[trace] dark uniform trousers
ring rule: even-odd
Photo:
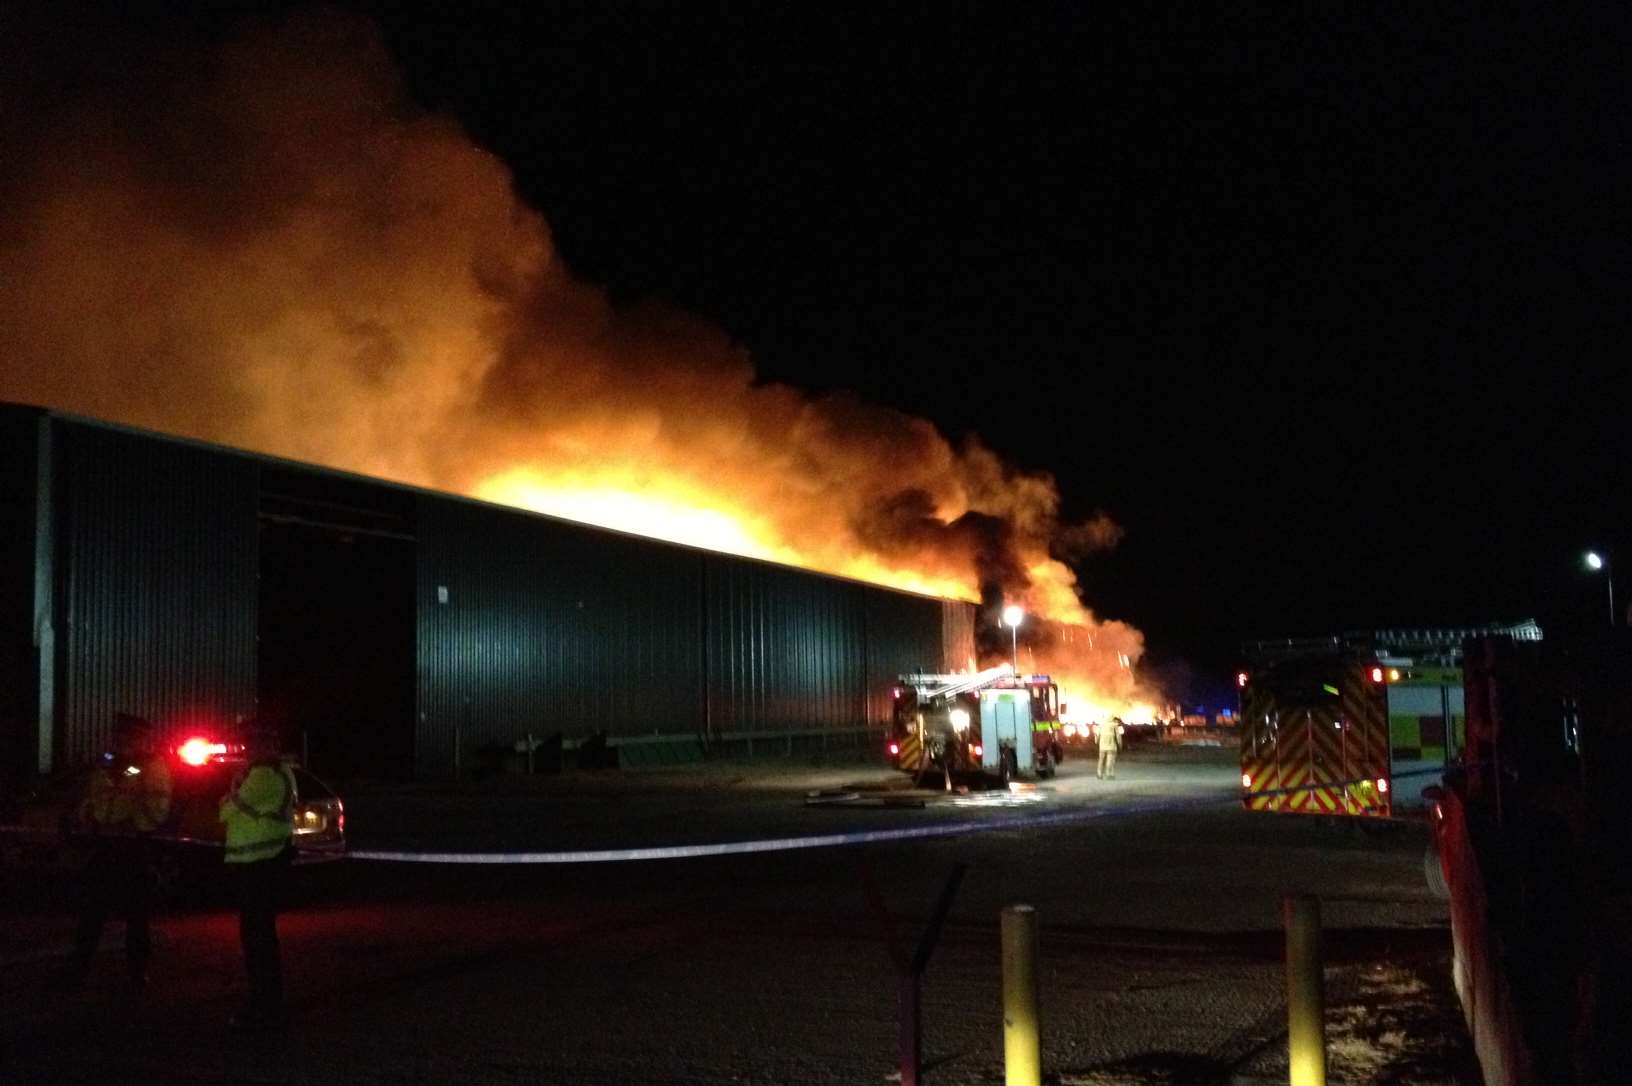
[[[76,980],[83,980],[89,973],[109,912],[118,909],[126,921],[126,965],[130,977],[137,982],[144,981],[151,948],[149,923],[152,891],[151,850],[149,840],[139,836],[110,836],[95,839],[85,873],[83,893],[70,973]]]
[[[292,857],[292,849],[287,847],[274,858],[239,865],[241,883],[240,935],[246,962],[250,1008],[255,1012],[276,1013],[281,1009],[283,995],[279,946],[276,928],[276,919],[286,873]]]

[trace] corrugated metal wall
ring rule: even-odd
[[[488,747],[511,744],[524,734],[699,734],[703,723],[700,650],[701,560],[695,552],[454,499],[423,496],[420,507],[417,772],[430,775],[452,769],[455,737],[468,758]]]
[[[782,567],[719,555],[708,555],[706,562],[708,709],[711,735],[853,728],[864,723],[866,688],[865,589],[860,585]]]
[[[0,525],[5,527],[0,533],[0,780],[13,781],[25,778],[37,769],[39,666],[34,640],[36,508],[40,412],[0,405]]]
[[[975,631],[977,605],[971,602],[947,600],[942,602],[943,610],[943,652],[947,671],[976,670],[977,658]]]
[[[56,761],[60,765],[81,764],[106,747],[113,713],[123,711],[146,716],[172,734],[201,723],[227,727],[254,713],[256,686],[258,464],[253,459],[59,419],[53,423],[56,530],[56,601],[58,648]]]
[[[420,513],[417,773],[430,776],[452,769],[456,736],[463,761],[512,745],[525,734],[718,737],[882,726],[889,719],[889,683],[898,672],[946,667],[946,644],[972,645],[973,606],[899,593],[785,567],[643,540],[468,502],[426,495]]]
[[[960,667],[972,649],[973,607],[590,528],[440,495],[417,492],[415,773],[445,775],[459,758],[474,760],[527,734],[723,736],[882,727],[888,718],[890,680],[903,671]],[[55,610],[57,631],[56,758],[61,766],[82,763],[105,746],[115,711],[137,712],[173,729],[230,725],[255,712],[259,554],[257,529],[262,461],[228,450],[215,450],[68,419],[54,419]],[[13,649],[27,636],[20,626],[4,635]]]
[[[891,691],[893,677],[907,672],[933,672],[946,670],[948,663],[944,658],[943,601],[880,589],[866,589],[865,593],[868,724],[877,727],[887,725],[893,711]]]

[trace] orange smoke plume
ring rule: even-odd
[[[508,169],[447,119],[413,109],[374,27],[356,17],[326,11],[253,27],[179,57],[176,44],[127,43],[72,87],[12,87],[0,127],[12,163],[0,177],[8,220],[0,234],[0,399],[33,403],[916,591],[977,600],[996,591],[1073,634],[1023,631],[1034,653],[1057,652],[1110,693],[1131,688],[1143,638],[1121,623],[1098,623],[1080,601],[1061,544],[1115,542],[1110,522],[1063,526],[1053,479],[1011,468],[977,442],[955,448],[927,421],[851,398],[758,383],[746,352],[705,322],[653,303],[621,308],[563,267],[543,217],[517,200]]]

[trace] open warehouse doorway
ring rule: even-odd
[[[302,755],[314,772],[340,780],[359,776],[405,780],[413,774],[415,723],[415,556],[413,495],[323,474],[268,468],[263,472],[260,518],[259,649],[258,696],[260,716],[280,729],[286,748]]]

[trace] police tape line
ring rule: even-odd
[[[1317,781],[1280,789],[1267,789],[1259,791],[1244,791],[1242,795],[1243,801],[1320,790],[1343,788],[1364,784],[1375,784],[1377,778],[1364,777],[1346,780],[1334,781]],[[1444,767],[1431,767],[1429,768],[1393,773],[1386,779],[1391,782],[1403,778],[1428,775],[1441,776],[1445,771]]]
[[[1073,824],[1115,816],[1171,811],[1226,802],[1247,802],[1254,799],[1325,788],[1347,787],[1372,780],[1360,777],[1349,781],[1312,783],[1291,788],[1244,793],[1232,798],[1212,795],[1123,807],[1045,813],[883,830],[686,845],[637,848],[532,852],[421,852],[374,850],[346,850],[342,858],[362,861],[459,865],[482,864],[540,865],[632,862],[713,857],[850,846]],[[1396,773],[1392,779],[1439,774],[1442,769],[1432,768]],[[24,828],[0,826],[0,833],[13,832]]]
[[[359,850],[346,852],[347,859],[370,861],[459,865],[470,864],[502,864],[525,865],[609,863],[702,858],[860,845],[1063,825],[1116,816],[1184,809],[1225,802],[1226,796],[1209,796],[1133,806],[1060,812],[884,830],[661,847],[537,852],[476,852],[472,853]]]

